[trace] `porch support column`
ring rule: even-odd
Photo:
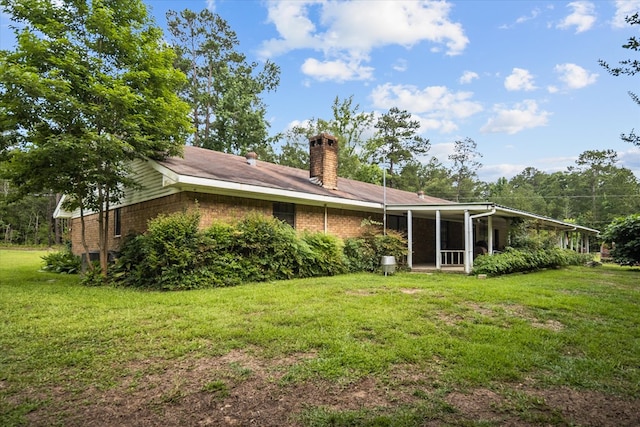
[[[435,255],[436,259],[435,262],[437,270],[441,270],[442,266],[441,249],[441,214],[440,210],[436,210],[435,229]]]
[[[471,274],[471,269],[473,257],[473,229],[472,222],[469,211],[465,209],[464,216],[464,232],[465,236],[464,243],[464,248],[465,252],[464,259],[464,270],[466,274]]]
[[[407,264],[410,270],[412,268],[413,240],[412,214],[412,210],[407,210],[407,223],[408,243]]]
[[[493,242],[494,237],[493,226],[493,219],[492,221],[493,216],[488,216],[487,221],[487,234],[488,238],[487,242],[488,248],[488,254],[491,255],[493,254],[494,240]]]
[[[574,250],[574,238],[575,236],[573,232],[570,232],[569,236],[570,242],[570,249],[573,250]]]

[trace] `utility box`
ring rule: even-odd
[[[389,274],[394,274],[395,272],[396,265],[396,261],[394,256],[382,256],[381,260],[381,264],[383,272],[384,272],[385,276]]]

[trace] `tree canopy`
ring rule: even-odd
[[[0,108],[4,132],[0,136],[0,145],[9,159],[5,172],[23,194],[46,191],[67,194],[76,208],[98,212],[102,267],[106,267],[106,243],[109,220],[109,205],[120,201],[125,187],[137,185],[128,174],[129,161],[141,158],[159,158],[180,154],[189,131],[188,106],[177,95],[185,83],[185,75],[174,68],[175,53],[164,41],[162,31],[149,19],[144,3],[139,0],[71,0],[63,3],[34,0],[15,1],[1,0],[2,10],[16,23],[15,34],[17,42],[14,50],[0,52]]]
[[[261,98],[262,93],[274,90],[279,85],[280,68],[269,60],[258,70],[258,64],[248,62],[245,55],[238,51],[239,42],[235,33],[223,18],[206,9],[198,13],[186,9],[180,12],[169,11],[167,15],[168,27],[174,48],[177,53],[177,65],[188,77],[188,83],[181,95],[191,106],[191,120],[195,131],[191,142],[196,146],[234,154],[245,154],[249,151],[270,152],[271,146],[268,131],[269,124],[265,118],[266,107]]]

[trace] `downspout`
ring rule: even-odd
[[[413,265],[412,254],[413,256],[413,236],[412,211],[408,209],[407,214],[407,224],[408,244],[407,261],[407,265],[410,270]]]
[[[441,238],[441,214],[440,210],[436,210],[435,238],[436,248],[435,253],[436,251],[436,268],[439,272],[442,266],[441,251],[441,245],[442,247]]]
[[[326,203],[324,206],[324,233],[325,235],[328,234],[328,209]]]
[[[467,223],[465,229],[467,233],[465,240],[465,273],[470,274],[472,269],[473,261],[473,220],[479,218],[487,216],[491,216],[495,214],[497,209],[493,206],[491,211],[477,214],[473,215],[468,215],[468,211],[465,211],[465,217],[468,218]]]

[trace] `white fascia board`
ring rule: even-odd
[[[63,194],[55,209],[52,216],[56,219],[61,218],[71,218],[73,214],[73,212],[68,211],[63,208],[63,204],[65,203],[67,196]]]
[[[489,212],[495,209],[499,217],[501,212],[506,215],[536,220],[544,223],[548,225],[568,230],[573,230],[580,231],[592,234],[600,234],[599,230],[593,229],[575,224],[573,224],[547,217],[490,203],[481,203],[459,204],[429,204],[407,205],[387,205],[387,211],[405,211],[410,210],[414,212],[433,212],[437,211],[446,212],[462,212],[466,211],[479,213],[484,212]]]
[[[413,204],[409,205],[397,204],[387,204],[387,211],[406,211],[410,210],[414,212],[435,212],[437,211],[462,212],[466,211],[481,212],[491,211],[496,205],[484,203],[464,204],[453,203],[449,204]]]
[[[570,223],[539,215],[506,207],[501,206],[497,206],[496,209],[500,212],[508,213],[512,215],[527,218],[533,219],[551,225],[568,230],[580,231],[592,234],[598,234],[601,232],[599,230]]]

